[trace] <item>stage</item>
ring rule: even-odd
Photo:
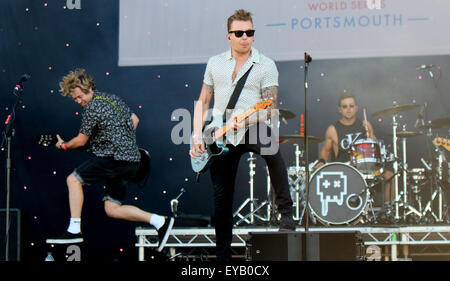
[[[450,225],[410,226],[387,225],[385,226],[355,226],[333,227],[313,226],[308,229],[309,233],[324,232],[355,232],[360,233],[359,238],[365,251],[361,257],[361,260],[378,260],[378,253],[373,252],[383,246],[390,246],[390,257],[392,261],[401,260],[406,260],[400,258],[400,249],[397,249],[399,245],[410,245],[427,246],[450,245]],[[198,228],[174,228],[171,233],[167,242],[166,248],[170,248],[170,256],[175,256],[177,250],[182,251],[188,248],[192,249],[199,248],[203,249],[207,253],[209,249],[213,254],[215,245],[215,235],[214,228],[210,227],[200,227]],[[145,258],[145,248],[156,248],[158,244],[157,233],[155,229],[143,228],[138,227],[135,231],[138,243],[134,244],[138,249],[138,260],[142,262]],[[237,227],[233,229],[233,237],[232,248],[235,250],[245,250],[249,233],[274,232],[278,231],[278,227],[256,227],[249,226],[245,227]],[[444,255],[446,254],[436,250],[428,255]],[[296,232],[305,233],[305,227],[297,227]],[[238,255],[236,257],[245,258],[245,256]],[[377,247],[369,247],[373,245]]]

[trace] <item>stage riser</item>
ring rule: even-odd
[[[249,233],[248,246],[251,260],[258,261],[353,261],[360,260],[362,252],[362,245],[359,236],[356,232],[334,233],[315,233],[281,232]]]

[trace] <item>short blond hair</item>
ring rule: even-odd
[[[96,89],[96,85],[95,81],[92,76],[88,75],[84,69],[75,69],[74,71],[70,71],[68,75],[64,76],[59,84],[60,88],[59,92],[60,91],[63,96],[69,96],[73,90],[78,86],[84,93],[88,94],[90,89],[94,90]]]
[[[228,18],[227,24],[228,32],[230,31],[233,21],[249,21],[253,24],[252,18],[252,14],[249,12],[242,9],[238,9],[240,10],[236,10],[234,14]]]

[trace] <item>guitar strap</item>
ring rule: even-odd
[[[234,109],[244,85],[252,68],[253,68],[253,64],[248,70],[240,79],[237,84],[231,97],[230,98],[229,102],[223,115],[223,120],[225,124],[226,122],[226,113],[229,112]]]
[[[129,126],[126,125],[129,123],[127,123],[125,118],[121,111],[118,108],[115,104],[105,97],[101,96],[97,96],[93,99],[96,100],[100,100],[100,99],[105,101],[109,103],[110,105],[114,107],[116,111],[120,114],[124,122],[126,128],[129,129],[130,129]]]

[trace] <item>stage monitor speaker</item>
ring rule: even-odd
[[[302,261],[302,233],[296,232],[250,232],[247,241],[247,250],[250,255],[249,259],[255,261]]]
[[[0,209],[0,261],[21,261],[21,213],[20,209],[10,209],[9,216],[10,214],[9,224],[9,228],[8,237],[9,235],[8,244],[8,259],[6,259],[6,213],[6,209]]]
[[[357,232],[319,232],[313,233],[309,232],[305,234],[306,250],[306,260],[311,261],[356,261],[360,259],[361,253],[361,247],[362,243]]]

